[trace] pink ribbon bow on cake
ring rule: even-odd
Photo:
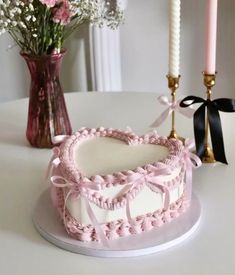
[[[83,182],[82,179],[79,183],[68,180],[61,176],[52,176],[50,180],[51,180],[52,185],[57,188],[65,188],[67,189],[67,193],[65,196],[64,201],[63,214],[63,218],[64,224],[67,231],[66,214],[66,206],[68,199],[72,196],[76,197],[77,198],[80,196],[84,199],[87,213],[91,221],[91,222],[95,229],[97,234],[103,245],[107,247],[109,246],[108,241],[102,229],[100,224],[97,219],[91,207],[88,199],[86,195],[87,191],[91,190],[95,190],[98,191],[102,189],[100,182],[93,181],[92,183]]]

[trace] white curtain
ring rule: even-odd
[[[92,86],[93,91],[106,91],[104,92],[113,91],[122,91],[121,67],[120,36],[120,30],[112,30],[106,27],[100,28],[96,26],[90,26],[89,34],[90,54],[91,64]],[[120,3],[122,8],[126,8],[127,4],[127,0],[121,0]]]

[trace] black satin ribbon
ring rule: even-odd
[[[235,112],[235,99],[222,98],[216,99],[212,101],[208,99],[206,100],[202,98],[194,96],[188,96],[179,103],[182,108],[186,108],[194,104],[202,103],[200,107],[195,111],[194,116],[194,131],[196,147],[197,154],[201,159],[204,155],[205,151],[206,114],[206,108],[207,110],[210,131],[213,150],[215,159],[220,162],[228,164],[225,153],[223,135],[221,121],[219,111],[226,112]]]

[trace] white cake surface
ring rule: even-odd
[[[129,145],[125,142],[121,140],[112,138],[103,137],[101,138],[93,138],[86,140],[80,142],[75,149],[74,155],[77,168],[81,171],[84,176],[90,177],[96,175],[106,175],[122,171],[131,170],[144,165],[153,163],[163,159],[168,155],[168,149],[163,146],[149,144]]]
[[[102,137],[103,138],[92,138],[79,142],[74,151],[74,157],[76,165],[80,172],[85,176],[90,177],[96,175],[106,175],[122,171],[131,170],[141,166],[154,163],[167,157],[169,151],[165,146],[146,144],[130,145],[118,139]],[[145,185],[144,189],[137,195],[135,199],[130,202],[130,208],[132,217],[134,217],[148,213],[151,213],[159,209],[163,208],[164,202],[164,195],[152,191]],[[85,207],[84,199],[80,197],[78,198],[74,198],[70,197],[67,202],[66,206],[71,215],[78,221],[83,224],[87,224],[91,223]],[[112,211],[99,208],[99,207],[91,203],[91,206],[97,219],[101,224],[119,219],[126,219],[126,208],[117,209]],[[101,195],[108,198],[114,198],[119,196],[130,186],[122,186],[118,185],[100,191]],[[184,183],[182,182],[179,187],[177,187],[170,191],[170,202],[175,202],[182,195]],[[173,173],[175,176],[179,175],[181,169],[177,168]],[[165,176],[166,180],[170,176]]]

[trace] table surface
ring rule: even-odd
[[[189,239],[183,243],[166,251],[145,257],[115,259],[93,258],[64,251],[45,241],[34,228],[32,221],[32,212],[36,201],[40,194],[48,187],[44,182],[44,178],[51,151],[47,149],[36,149],[29,146],[25,138],[28,98],[7,103],[0,104],[0,244],[0,273],[6,275],[18,275],[67,274],[71,275],[96,274],[136,274],[172,274],[176,275],[235,274],[235,255],[234,251],[235,239],[235,184],[234,180],[235,172],[235,146],[231,143],[235,140],[234,119],[233,114],[222,114],[223,127],[229,165],[216,164],[212,165],[206,165],[195,171],[193,187],[201,202],[203,209],[203,217],[199,230]],[[143,134],[150,130],[149,126],[164,108],[157,101],[157,95],[153,93],[73,93],[66,95],[66,102],[74,131],[83,126],[92,127],[97,127],[101,126],[124,129],[129,126],[138,134]],[[192,121],[178,115],[177,120],[178,124],[177,128],[181,135],[192,137]],[[169,134],[170,120],[158,129],[160,135],[165,135]]]

